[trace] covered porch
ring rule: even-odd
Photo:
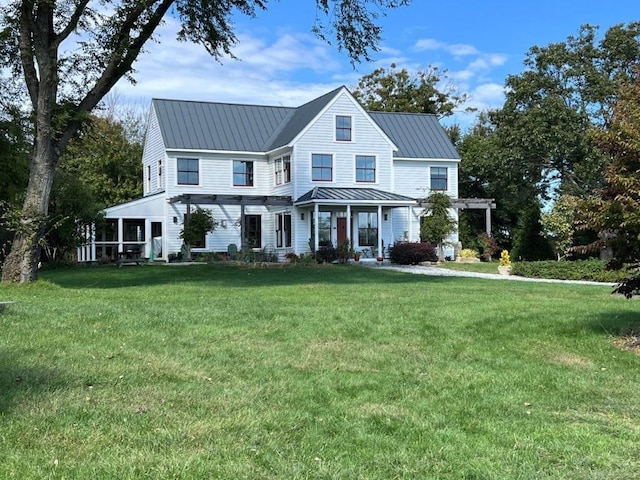
[[[328,242],[335,246],[340,242],[349,241],[355,250],[362,253],[363,258],[383,256],[388,252],[388,247],[399,239],[407,240],[413,237],[412,226],[412,208],[418,204],[415,199],[405,196],[370,188],[349,188],[315,187],[294,202],[302,221],[307,214],[310,221],[310,237],[309,248],[316,251]],[[395,209],[403,209],[404,214],[400,215],[394,215]]]

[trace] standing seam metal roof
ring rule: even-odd
[[[322,110],[344,87],[340,87],[297,108],[159,99],[154,99],[153,103],[166,149],[254,152],[266,152],[289,144]],[[456,159],[460,158],[435,115],[402,113],[368,112],[372,119],[399,148],[394,157],[407,158]]]

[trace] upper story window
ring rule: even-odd
[[[357,155],[356,158],[356,182],[375,182],[376,174],[376,160],[375,156],[367,156]]]
[[[430,189],[437,191],[446,191],[448,187],[447,174],[447,167],[431,167],[430,172]]]
[[[159,160],[157,165],[158,181],[158,188],[161,188],[162,186],[162,160]]]
[[[177,158],[177,179],[179,185],[199,185],[199,159]]]
[[[275,184],[278,185],[291,182],[291,165],[290,156],[286,156],[275,159]]]
[[[233,186],[254,186],[254,168],[253,161],[233,161]]]
[[[312,154],[312,181],[332,181],[332,154]]]
[[[336,118],[336,141],[352,141],[352,118],[349,116],[342,116],[338,115]]]

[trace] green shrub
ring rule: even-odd
[[[610,270],[606,269],[607,262],[602,260],[594,259],[586,259],[588,260],[564,261],[547,261],[525,262],[516,262],[512,264],[512,274],[526,277],[571,280],[581,280],[605,282],[616,282],[629,275],[626,269],[616,270]]]
[[[414,265],[426,261],[436,261],[437,257],[434,245],[428,242],[396,242],[389,250],[389,254],[391,262],[406,265]]]

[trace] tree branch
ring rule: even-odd
[[[23,2],[20,9],[19,28],[19,51],[26,84],[33,108],[37,105],[39,82],[37,72],[35,68],[33,46],[31,42],[31,32],[34,28],[33,16],[30,7],[30,2]]]
[[[65,28],[56,36],[54,41],[53,46],[57,49],[62,42],[77,28],[79,21],[83,14],[90,1],[91,0],[81,0],[77,6],[69,20],[69,21]]]

